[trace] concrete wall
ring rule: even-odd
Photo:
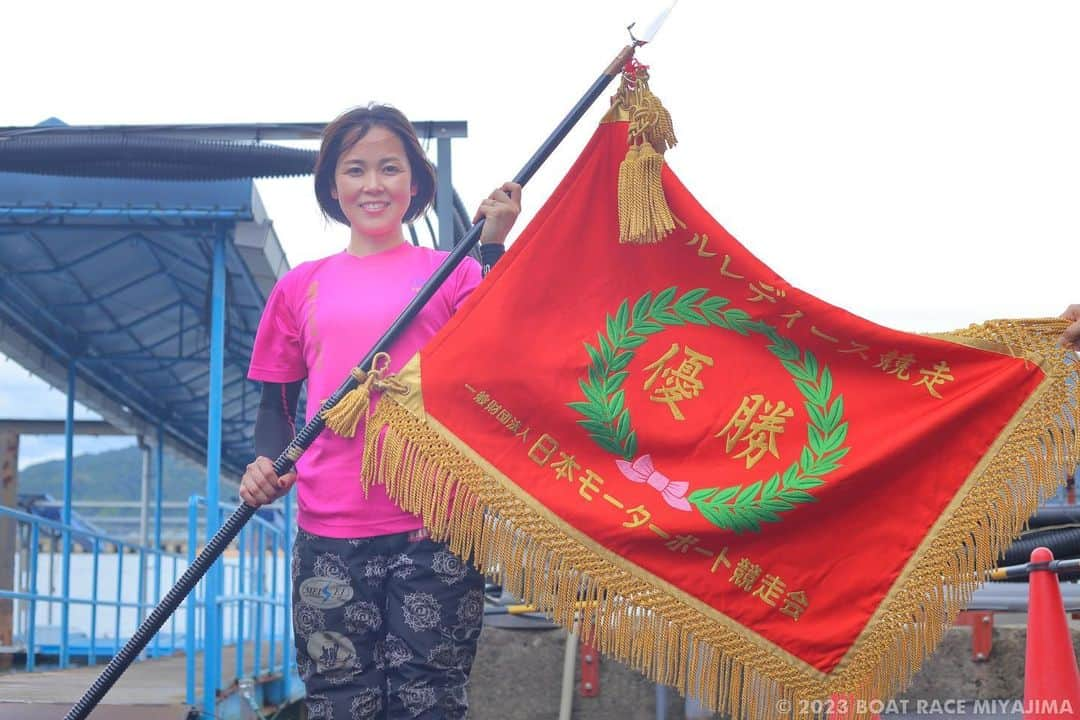
[[[487,627],[483,632],[470,683],[470,720],[555,720],[559,714],[561,682],[566,634],[563,630],[511,630]],[[576,719],[605,720],[653,720],[656,716],[656,687],[633,670],[611,659],[603,658],[600,665],[600,695],[590,698],[582,697],[575,688],[572,717]],[[683,720],[683,700],[673,691],[668,693],[668,711],[664,720]],[[575,684],[580,677],[579,668],[575,667]]]
[[[471,718],[475,720],[552,720],[558,717],[565,634],[562,630],[512,630],[488,627],[483,632],[470,687]],[[934,655],[927,659],[906,692],[897,697],[913,700],[1022,699],[1026,629],[1022,623],[995,626],[990,657],[984,662],[973,662],[970,627],[957,627],[950,630]],[[578,720],[653,720],[656,716],[656,687],[630,668],[606,657],[601,664],[601,693],[597,698],[583,698],[575,690],[573,719]],[[683,720],[683,699],[672,690],[667,696],[666,720]],[[1080,653],[1080,632],[1073,631],[1074,648]],[[575,669],[575,683],[580,675]]]

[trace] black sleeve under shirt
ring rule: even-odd
[[[293,438],[295,434],[295,417],[300,390],[303,380],[287,383],[263,383],[259,406],[254,429],[254,445],[255,455],[276,459]]]

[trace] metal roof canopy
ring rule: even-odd
[[[76,178],[0,173],[0,351],[58,388],[73,388],[76,399],[122,431],[154,437],[160,428],[165,444],[202,464],[208,463],[208,418],[220,410],[222,470],[238,475],[251,457],[254,419],[258,404],[258,384],[245,379],[254,336],[265,299],[277,278],[289,267],[251,179],[203,182]],[[209,406],[213,371],[211,317],[214,305],[224,309],[220,409]],[[215,261],[224,270],[218,299],[213,286]]]
[[[325,122],[171,124],[145,125],[91,125],[87,126],[69,125],[54,120],[35,126],[14,126],[0,127],[0,140],[19,137],[37,137],[107,133],[153,137],[243,141],[286,140],[318,140],[326,126]],[[463,138],[467,136],[467,121],[419,121],[411,123],[419,139],[440,139]]]
[[[62,523],[72,524],[74,402],[76,398],[113,426],[143,436],[157,435],[155,546],[160,548],[163,446],[170,446],[207,468],[205,536],[209,542],[220,525],[219,481],[226,472],[238,476],[253,454],[252,439],[259,387],[245,376],[262,308],[273,285],[289,266],[249,175],[294,174],[315,160],[301,152],[277,152],[256,142],[273,134],[312,133],[313,127],[259,126],[140,126],[69,128],[52,119],[35,128],[3,128],[0,137],[0,350],[55,386],[67,388]],[[464,122],[455,127],[417,128],[437,138],[438,247],[452,249],[456,229],[464,235],[469,219],[450,183],[450,138],[465,135]],[[218,599],[224,586],[221,563],[215,563],[204,579],[206,636],[221,642]],[[221,661],[210,653],[204,666],[204,711],[213,715]],[[69,602],[61,603],[61,668],[68,666]],[[62,598],[70,597],[70,533],[63,534]],[[254,132],[255,145],[208,144],[193,138],[239,137]],[[288,556],[291,498],[284,496],[285,552]],[[149,462],[145,451],[143,489],[145,514]],[[255,156],[268,163],[247,163]]]
[[[0,173],[22,173],[69,177],[134,178],[161,180],[198,181],[311,174],[317,153],[262,142],[268,140],[312,140],[320,137],[327,123],[268,123],[113,125],[71,126],[51,117],[34,127],[0,127]],[[435,139],[437,153],[435,210],[438,220],[437,247],[449,251],[468,230],[471,217],[451,184],[451,139],[467,137],[466,121],[419,121],[411,124],[421,140]],[[416,243],[415,229],[410,222],[409,229]]]

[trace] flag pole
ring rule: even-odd
[[[65,720],[84,720],[183,601],[256,511],[255,507],[242,503],[225,522],[175,584],[65,716]],[[631,42],[623,48],[543,143],[513,180],[520,185],[525,185],[630,59],[638,47],[649,40],[631,37]],[[361,368],[369,368],[376,354],[384,351],[415,316],[477,243],[484,223],[482,218],[445,259],[400,315],[359,363]],[[351,375],[323,404],[320,410],[300,431],[273,463],[275,473],[280,476],[288,472],[325,427],[324,413],[360,384]],[[654,22],[649,33],[655,33],[659,23]]]

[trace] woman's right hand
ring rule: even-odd
[[[1071,322],[1059,340],[1061,346],[1080,352],[1080,304],[1072,304],[1062,313],[1061,318]]]
[[[261,456],[248,465],[241,480],[239,494],[244,503],[252,507],[258,507],[271,503],[289,492],[296,479],[296,472],[292,471],[280,477],[275,473],[272,462],[269,458]]]

